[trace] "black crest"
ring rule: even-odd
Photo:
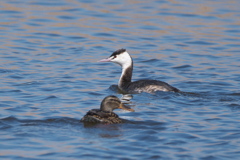
[[[123,49],[119,49],[115,51],[114,51],[110,57],[118,55],[126,51],[126,49],[121,48]]]

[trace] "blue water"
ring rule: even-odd
[[[94,0],[88,1],[46,0],[26,1],[16,0],[1,0],[0,5],[0,134],[0,159],[36,160],[55,159],[115,159],[119,160],[134,159],[199,159],[204,160],[239,159],[240,153],[240,21],[240,1],[236,0],[200,1],[163,1],[151,0],[147,2],[134,0],[116,1],[105,0],[101,1]],[[155,79],[164,81],[187,93],[173,93],[159,92],[155,94],[135,94],[128,103],[136,112],[114,111],[122,118],[127,119],[126,123],[121,124],[86,126],[79,121],[89,109],[98,108],[101,101],[104,97],[112,94],[122,98],[115,88],[121,73],[121,69],[118,65],[110,63],[100,63],[96,61],[110,56],[112,52],[120,48],[126,48],[134,60],[134,70],[133,79]]]

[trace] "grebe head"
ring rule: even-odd
[[[120,49],[118,50],[117,50],[114,52],[112,54],[109,58],[100,60],[100,62],[113,62],[118,64],[123,67],[127,67],[131,65],[132,65],[132,59],[131,57],[126,50],[127,49]]]
[[[121,109],[130,111],[134,111],[133,109],[129,108],[122,103],[116,96],[110,95],[112,96],[109,96],[105,97],[101,103],[101,105],[100,109],[103,111],[107,111],[111,112],[115,109]]]

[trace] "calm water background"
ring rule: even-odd
[[[107,159],[201,159],[205,160],[224,159],[239,159],[240,153],[240,19],[240,0],[222,0],[184,1],[177,0],[161,1],[153,0],[147,1],[125,0],[121,1],[73,0],[0,0],[0,138],[0,159],[7,159]],[[122,118],[127,119],[128,123],[113,125],[98,125],[90,127],[85,126],[78,121],[90,109],[97,108],[104,97],[111,94],[122,97],[111,85],[117,84],[121,71],[119,66],[109,63],[97,63],[99,59],[107,58],[114,50],[125,47],[134,59],[134,80],[147,78],[165,81],[183,91],[190,92],[185,94],[171,93],[142,94],[134,95],[129,104],[134,108],[135,112],[116,111]]]

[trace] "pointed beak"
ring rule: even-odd
[[[97,62],[109,62],[113,59],[110,57],[109,58],[100,60]]]
[[[129,107],[126,106],[122,103],[121,103],[118,109],[121,109],[133,112],[135,111]]]

